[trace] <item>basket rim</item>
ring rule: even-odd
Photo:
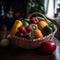
[[[34,15],[39,15],[43,17],[46,22],[48,22],[46,16],[43,14],[38,12],[34,12],[28,15],[28,19],[29,19]]]
[[[18,39],[19,40],[30,41],[42,41],[47,38],[53,34],[55,34],[57,30],[57,28],[55,24],[54,25],[55,31],[50,34],[43,37],[44,38],[39,38],[31,39],[19,37],[15,35],[14,34],[12,38],[15,38],[15,40]]]

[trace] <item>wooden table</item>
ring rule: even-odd
[[[60,41],[55,38],[53,40],[55,41],[57,46],[56,51],[51,54],[47,54],[41,53],[38,49],[34,49],[30,50],[19,48],[14,45],[11,44],[9,47],[5,48],[0,48],[0,60],[60,60]]]

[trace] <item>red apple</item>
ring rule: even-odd
[[[20,28],[20,32],[25,34],[26,32],[27,34],[27,31],[25,27],[24,26]]]
[[[55,51],[56,47],[56,43],[55,42],[46,40],[46,41],[43,42],[40,47],[41,51],[47,53],[51,53]]]
[[[19,33],[18,36],[20,37],[24,37],[24,34],[23,33]]]
[[[29,27],[26,27],[27,31],[29,32],[33,30],[31,26],[27,26]]]
[[[36,18],[31,18],[30,21],[30,23],[32,23],[36,24],[40,21]]]

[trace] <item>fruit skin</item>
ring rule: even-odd
[[[21,21],[17,20],[16,20],[13,25],[12,29],[11,30],[11,34],[15,35],[16,33],[17,31],[18,33],[18,28],[22,26],[23,25]]]
[[[56,43],[50,40],[50,41],[47,40],[43,42],[40,47],[41,51],[45,53],[53,53],[56,49]]]
[[[29,26],[29,23],[25,21],[22,21],[22,22],[25,27]]]
[[[24,20],[24,21],[29,22],[29,19],[27,18],[25,19]]]
[[[41,17],[37,16],[36,19],[37,17],[39,21],[45,21],[45,19]]]
[[[38,28],[37,24],[30,24],[30,25],[34,31],[35,30],[38,29]]]
[[[38,24],[39,20],[38,19],[33,17],[33,18],[30,19],[30,23]]]
[[[24,34],[23,33],[19,33],[18,36],[20,37],[24,37]]]
[[[27,34],[27,31],[25,27],[23,26],[22,26],[19,31],[20,32],[25,34],[26,32]]]
[[[48,26],[52,28],[53,32],[55,31],[54,24],[50,22],[48,24],[50,25]]]
[[[42,38],[43,36],[42,32],[38,29],[34,30],[33,31],[33,32],[36,38]]]
[[[31,31],[32,32],[28,32],[30,33],[28,34],[31,39],[34,39],[35,37],[34,33]]]
[[[46,26],[48,26],[48,23],[44,21],[41,21],[37,24],[39,29],[41,30]]]
[[[46,35],[47,35],[53,32],[52,28],[48,26],[45,26],[42,30],[43,34]]]
[[[7,47],[9,45],[10,41],[7,39],[2,39],[0,42],[1,47]]]
[[[29,32],[33,30],[31,27],[32,26],[28,26],[27,28],[26,26],[26,30]]]

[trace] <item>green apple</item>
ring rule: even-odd
[[[22,22],[25,27],[29,26],[29,23],[25,21],[22,21]]]
[[[9,40],[7,39],[3,39],[0,41],[0,45],[3,47],[5,47],[9,45]]]

